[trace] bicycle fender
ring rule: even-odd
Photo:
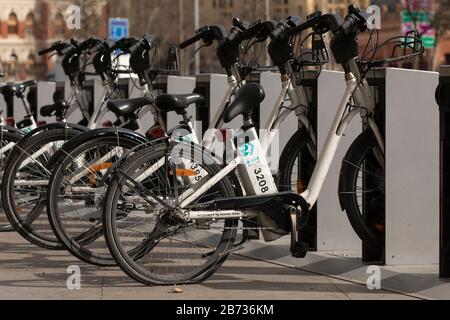
[[[6,132],[17,134],[24,136],[26,134],[23,131],[17,128],[8,126],[0,126],[0,130]]]
[[[65,155],[75,148],[94,139],[102,137],[123,137],[130,138],[135,141],[139,146],[148,142],[150,140],[143,135],[128,129],[120,128],[98,128],[81,133],[75,138],[70,140],[63,145],[51,158],[48,163],[49,168],[53,168],[53,167],[59,160],[63,155]]]
[[[88,128],[80,125],[78,124],[70,123],[54,122],[56,123],[52,123],[41,126],[35,129],[28,133],[24,136],[24,140],[36,135],[42,132],[57,129],[64,129],[68,128],[76,130],[82,132],[84,132],[88,130]]]

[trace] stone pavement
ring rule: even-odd
[[[0,299],[187,299],[215,299],[219,300],[235,299],[239,300],[258,299],[377,299],[414,299],[412,297],[382,290],[369,291],[366,286],[268,262],[233,254],[218,272],[205,283],[198,285],[180,286],[182,293],[172,293],[175,287],[146,287],[130,279],[117,268],[102,269],[85,264],[65,252],[48,251],[29,244],[15,233],[0,233]],[[69,290],[66,285],[67,277],[66,268],[71,265],[79,265],[82,274],[80,290]]]

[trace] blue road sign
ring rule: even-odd
[[[109,38],[114,40],[118,40],[122,38],[130,36],[129,35],[129,20],[125,18],[110,18],[109,21]]]

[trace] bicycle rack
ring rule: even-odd
[[[403,265],[437,265],[439,257],[439,114],[434,95],[439,79],[439,74],[435,72],[388,68],[386,74],[385,97],[386,101],[385,118],[386,149],[385,153],[386,163],[386,222],[385,261],[388,266]]]
[[[353,230],[348,220],[346,213],[342,211],[339,200],[339,195],[337,191],[342,161],[347,151],[355,139],[361,134],[362,128],[359,119],[355,119],[347,128],[344,136],[337,150],[335,158],[330,168],[317,202],[317,247],[318,251],[333,252],[361,252],[361,241]],[[326,139],[339,101],[345,91],[345,76],[343,72],[323,70],[317,82],[317,130],[318,152],[320,154]]]
[[[450,103],[450,66],[442,66],[440,72],[440,85],[436,97],[440,112],[440,244],[439,253],[440,266],[439,271],[440,277],[446,278],[450,278],[450,165],[448,164],[450,160]]]
[[[376,103],[374,118],[383,135],[385,142],[386,140],[386,68],[381,68],[368,72],[367,79],[369,84],[374,90],[375,101]],[[378,250],[372,250],[363,240],[362,245],[362,260],[364,264],[382,265],[386,264],[385,247]],[[386,212],[384,212],[384,219],[386,222]],[[366,215],[364,219],[370,219],[370,217]],[[363,209],[363,214],[366,214],[364,211]],[[384,180],[386,181],[386,175]]]
[[[202,95],[205,99],[203,103],[198,103],[196,107],[196,121],[201,123],[202,130],[201,131],[203,136],[209,125],[211,118],[216,112],[222,100],[226,93],[228,86],[227,80],[227,76],[223,74],[201,74],[196,76],[196,83],[195,92]]]

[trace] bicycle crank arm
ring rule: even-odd
[[[279,228],[287,233],[291,231],[292,227],[291,220],[292,207],[297,211],[297,228],[302,227],[306,224],[309,216],[309,206],[303,197],[296,193],[290,192],[284,192],[276,194],[257,196],[253,196],[219,199],[203,204],[200,211],[194,210],[186,212],[190,220],[209,219],[219,219],[246,218],[253,217],[259,213],[263,214],[270,218],[275,224]]]

